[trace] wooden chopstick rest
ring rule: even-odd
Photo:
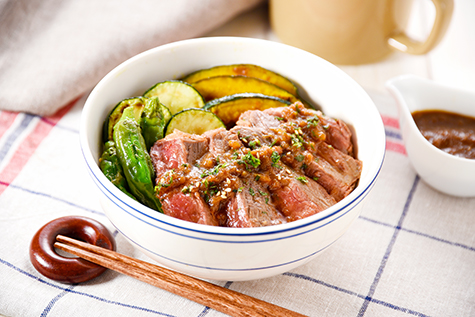
[[[62,235],[58,235],[55,247],[102,266],[124,274],[209,307],[232,316],[265,316],[280,317],[305,316],[298,313],[283,308],[211,283],[195,278],[115,252],[110,250],[76,240]]]
[[[69,258],[58,255],[55,251],[53,245],[58,234],[71,236],[86,241],[91,244],[100,246],[111,250],[115,250],[115,240],[105,226],[93,219],[79,216],[68,216],[59,218],[49,222],[39,229],[32,239],[29,252],[31,262],[37,271],[48,278],[57,281],[65,283],[81,283],[92,279],[103,273],[107,269],[103,267],[80,258]]]

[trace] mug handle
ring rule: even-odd
[[[391,49],[415,55],[424,54],[428,52],[438,44],[443,37],[447,29],[452,16],[454,3],[453,0],[431,0],[435,8],[435,20],[431,31],[427,39],[423,42],[414,41],[414,40],[410,38],[403,32],[398,33],[388,39],[388,43]]]

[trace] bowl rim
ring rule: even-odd
[[[81,150],[89,172],[104,195],[115,204],[120,203],[127,206],[127,210],[119,206],[124,211],[146,223],[155,226],[155,222],[189,232],[222,236],[258,236],[285,233],[307,227],[328,219],[336,215],[366,197],[379,175],[384,161],[386,145],[382,120],[373,123],[379,125],[382,133],[377,143],[376,147],[379,151],[374,152],[378,157],[375,165],[370,167],[366,183],[361,185],[361,178],[359,184],[347,197],[325,210],[311,216],[292,222],[272,226],[249,228],[235,228],[212,226],[189,222],[162,214],[129,198],[111,183],[107,179],[102,173],[92,154],[85,130],[87,129],[87,117],[92,101],[102,86],[112,78],[116,76],[131,64],[147,55],[164,50],[170,50],[177,46],[197,43],[222,41],[223,43],[236,42],[264,42],[274,48],[282,48],[299,51],[299,54],[308,54],[326,64],[342,76],[349,80],[359,93],[364,95],[378,113],[378,111],[374,103],[363,88],[342,70],[317,56],[297,48],[273,41],[253,38],[235,37],[205,37],[178,41],[166,44],[147,50],[132,57],[117,66],[101,79],[88,96],[81,115],[80,134],[80,142]],[[150,221],[147,221],[133,213],[137,213],[145,217]],[[102,186],[107,192],[103,191]]]

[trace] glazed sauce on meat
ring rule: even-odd
[[[272,225],[298,220],[326,209],[344,198],[355,188],[361,173],[362,163],[353,157],[353,147],[348,129],[343,122],[323,116],[320,112],[304,108],[300,103],[291,106],[260,111],[249,111],[242,114],[235,127],[230,130],[220,129],[208,131],[199,137],[177,131],[154,144],[150,153],[157,174],[156,190],[165,214],[185,220],[203,224],[231,227],[252,227]]]
[[[475,159],[475,118],[461,115],[450,112],[434,110],[413,112],[412,115],[419,129],[425,138],[435,146],[440,149],[450,154],[469,159]]]

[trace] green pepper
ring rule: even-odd
[[[113,139],[113,129],[115,125],[120,119],[122,115],[124,110],[129,107],[133,107],[135,111],[135,116],[138,120],[140,118],[143,108],[148,98],[140,97],[134,97],[132,98],[124,99],[115,106],[109,114],[103,125],[103,143]]]
[[[155,175],[151,159],[146,149],[145,143],[139,124],[135,118],[133,106],[125,109],[122,116],[114,127],[113,137],[116,144],[117,151],[117,155],[121,164],[131,192],[138,201],[151,208],[162,212],[160,200],[155,196],[153,180]]]
[[[152,147],[155,142],[163,137],[164,133],[164,129],[167,122],[165,116],[164,105],[162,108],[157,97],[148,99],[143,109],[142,116],[140,124],[147,149],[148,151]]]
[[[117,156],[117,152],[114,141],[109,141],[104,144],[104,150],[102,155],[99,161],[99,166],[105,176],[117,187],[123,192],[135,200],[135,198],[129,191],[127,181],[124,175],[122,167]]]

